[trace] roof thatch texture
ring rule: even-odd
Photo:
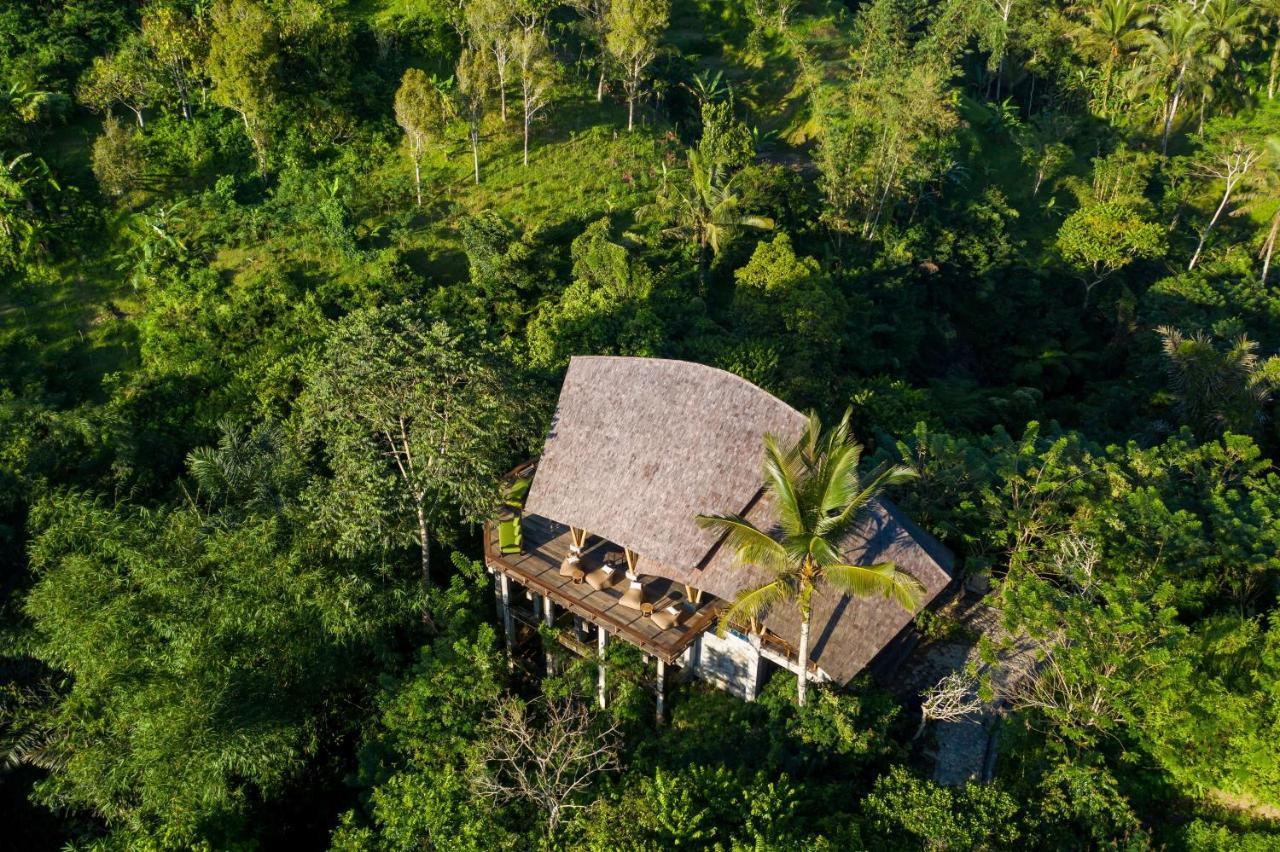
[[[693,569],[716,542],[716,533],[698,528],[694,518],[701,513],[741,512],[761,487],[760,467],[762,439],[766,431],[791,438],[803,430],[806,418],[784,403],[742,379],[708,366],[661,359],[575,356],[570,363],[525,510],[586,530],[642,555],[642,570],[655,574],[651,562]]]
[[[702,365],[670,360],[592,356],[572,358],[525,510],[582,529],[639,553],[641,572],[666,577],[727,599],[768,576],[758,568],[738,565],[716,534],[695,524],[698,514],[743,513],[762,529],[776,522],[770,499],[761,490],[763,436],[771,432],[784,442],[794,440],[805,429],[805,417],[766,392],[733,375]],[[836,681],[847,682],[906,626],[913,617],[887,598],[853,599],[828,589],[815,596],[813,616],[813,660]],[[949,584],[951,558],[943,546],[909,521],[888,501],[880,500],[844,549],[849,561],[861,564],[891,561],[917,578],[926,589],[923,607]],[[794,645],[799,633],[797,613],[783,605],[768,615],[766,626]]]

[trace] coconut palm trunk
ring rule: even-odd
[[[807,691],[809,660],[809,649],[811,626],[811,605],[810,601],[811,589],[803,594],[804,595],[799,607],[800,611],[800,630],[797,656],[799,666],[797,692],[797,702],[799,706],[805,706],[807,699]]]

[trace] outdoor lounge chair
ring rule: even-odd
[[[621,605],[638,610],[641,609],[644,602],[642,585],[635,575],[629,575],[631,578],[628,589],[622,595],[620,601]]]
[[[522,527],[520,513],[507,507],[502,511],[499,515],[498,529],[499,551],[503,554],[518,554],[522,552]]]
[[[528,477],[522,477],[517,479],[504,489],[503,498],[503,505],[518,509],[522,509],[531,485],[532,479]]]
[[[665,630],[677,624],[683,614],[679,604],[674,603],[664,609],[655,611],[651,614],[651,619],[658,628]]]
[[[594,590],[598,591],[612,586],[616,580],[617,570],[611,565],[607,563],[588,573],[585,579],[587,583]]]

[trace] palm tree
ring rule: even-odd
[[[1208,0],[1203,8],[1203,19],[1205,23],[1205,44],[1210,52],[1222,60],[1222,69],[1209,68],[1201,94],[1199,121],[1200,132],[1202,132],[1207,103],[1213,96],[1212,88],[1208,84],[1219,72],[1231,68],[1237,50],[1248,45],[1255,37],[1253,19],[1255,10],[1251,0]]]
[[[1255,0],[1255,5],[1258,12],[1258,37],[1269,40],[1270,56],[1268,72],[1267,93],[1268,101],[1275,98],[1277,79],[1280,74],[1280,0]]]
[[[1073,35],[1085,50],[1100,58],[1104,66],[1102,113],[1106,116],[1112,91],[1115,65],[1136,49],[1144,38],[1142,34],[1153,17],[1148,10],[1148,4],[1139,0],[1104,0],[1090,8],[1084,22],[1074,30]]]
[[[1156,330],[1161,337],[1170,387],[1177,398],[1179,412],[1201,437],[1217,436],[1225,432],[1252,434],[1265,418],[1265,408],[1280,380],[1280,355],[1264,360],[1258,356],[1258,344],[1242,335],[1222,348],[1212,336],[1199,331],[1189,336],[1170,326],[1160,326]]]
[[[1159,31],[1143,31],[1143,49],[1140,63],[1134,70],[1134,82],[1137,86],[1157,93],[1162,100],[1162,152],[1167,153],[1167,146],[1178,111],[1188,91],[1204,90],[1210,78],[1225,66],[1225,61],[1208,47],[1208,24],[1189,7],[1178,5],[1165,10],[1159,18]]]
[[[676,227],[667,229],[666,233],[684,236],[693,240],[697,246],[700,282],[705,285],[709,254],[718,254],[722,246],[743,226],[770,231],[775,223],[769,218],[742,214],[740,207],[740,198],[732,185],[732,179],[721,179],[714,167],[706,163],[696,148],[688,151],[689,179],[687,186],[674,186],[675,196],[673,202],[678,223]]]
[[[1206,27],[1206,39],[1209,49],[1226,61],[1230,61],[1237,49],[1248,44],[1254,37],[1253,17],[1256,10],[1249,0],[1209,0],[1202,11]]]
[[[698,516],[699,525],[722,532],[739,565],[752,565],[770,572],[770,580],[740,592],[721,616],[720,630],[723,634],[730,622],[757,621],[772,607],[785,602],[797,606],[801,625],[797,658],[802,673],[807,673],[813,593],[824,584],[856,597],[883,594],[908,610],[914,610],[922,588],[914,578],[887,562],[866,566],[846,563],[843,546],[883,488],[916,477],[911,467],[883,465],[863,476],[858,473],[863,447],[851,440],[848,410],[838,425],[825,432],[816,414],[811,414],[807,430],[791,448],[781,449],[774,435],[765,435],[763,472],[766,492],[772,498],[779,520],[777,530],[761,530],[739,515]],[[798,677],[798,704],[805,705],[807,676]]]
[[[0,269],[16,265],[30,252],[42,249],[39,230],[40,222],[35,200],[39,193],[62,190],[44,161],[28,152],[10,158],[0,151]]]

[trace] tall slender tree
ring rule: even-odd
[[[397,123],[404,130],[414,172],[417,207],[422,205],[421,166],[430,142],[441,137],[452,113],[452,106],[439,83],[419,69],[409,67],[403,76],[401,84],[396,93],[394,105]]]
[[[514,52],[521,94],[523,141],[523,165],[528,167],[530,129],[533,122],[548,106],[550,92],[556,78],[557,68],[544,30],[536,24],[519,29],[514,39]]]
[[[501,121],[505,124],[508,116],[506,96],[507,92],[509,68],[515,53],[518,30],[515,25],[512,2],[508,0],[468,0],[465,9],[465,22],[471,45],[474,49],[486,51],[493,62],[491,66],[499,99]]]
[[[1222,181],[1222,195],[1210,219],[1201,230],[1196,248],[1189,262],[1188,270],[1194,269],[1200,258],[1208,238],[1230,203],[1234,193],[1249,176],[1264,154],[1265,148],[1241,134],[1232,132],[1206,145],[1195,167],[1200,175],[1216,182]]]
[[[628,132],[634,128],[634,109],[648,68],[657,55],[660,38],[668,26],[670,14],[670,0],[612,0],[608,13],[606,44],[610,54],[622,72],[622,84],[627,96],[628,110]]]
[[[1248,181],[1246,190],[1239,195],[1243,203],[1232,215],[1247,214],[1264,210],[1270,210],[1267,230],[1257,256],[1262,260],[1261,283],[1267,284],[1273,255],[1280,235],[1280,137],[1272,137],[1266,142],[1264,155]]]
[[[1085,52],[1103,63],[1103,88],[1101,109],[1103,116],[1108,114],[1113,92],[1116,67],[1125,63],[1142,42],[1146,28],[1153,19],[1147,3],[1142,0],[1102,0],[1098,3],[1087,6],[1084,19],[1072,32],[1073,37]]]
[[[207,38],[196,19],[171,6],[153,3],[144,8],[141,24],[142,38],[149,48],[154,61],[168,78],[180,105],[184,118],[190,120],[192,116],[191,91],[193,74],[207,47]]]
[[[585,36],[594,44],[598,52],[597,59],[598,71],[596,92],[597,102],[601,102],[603,98],[610,57],[606,39],[608,31],[608,17],[610,6],[610,0],[568,0],[568,5],[581,16],[581,27]]]
[[[723,533],[739,564],[762,568],[772,576],[764,583],[743,589],[724,612],[719,625],[722,632],[732,622],[757,621],[773,607],[786,603],[797,607],[801,620],[797,663],[803,673],[798,679],[797,703],[806,704],[813,594],[824,584],[854,596],[884,595],[909,611],[916,607],[922,588],[917,580],[888,562],[865,566],[846,562],[845,546],[884,487],[908,481],[917,475],[909,466],[883,465],[863,476],[859,471],[863,447],[851,439],[849,410],[835,427],[824,431],[816,414],[811,415],[807,430],[792,446],[784,449],[772,434],[765,437],[763,471],[766,493],[778,513],[779,533],[762,530],[740,515],[698,516],[699,525]]]
[[[466,120],[469,140],[473,156],[474,181],[478,186],[480,179],[479,142],[486,100],[494,81],[493,70],[484,51],[469,47],[462,50],[458,59],[455,72],[458,110]]]

